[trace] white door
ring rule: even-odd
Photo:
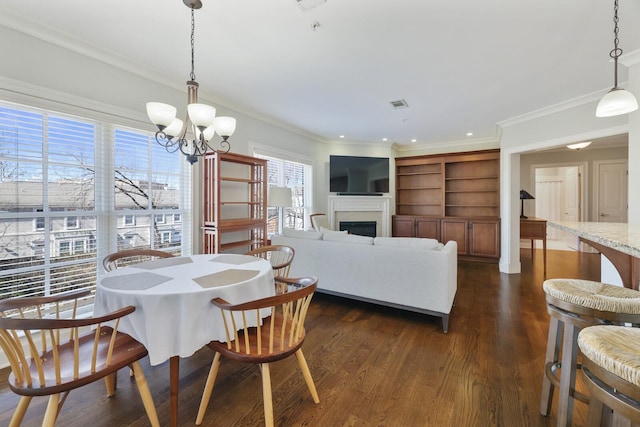
[[[565,188],[564,211],[564,221],[580,221],[580,182],[579,167],[568,167],[563,169],[565,173]]]
[[[615,163],[601,163],[597,165],[598,195],[597,211],[596,213],[598,222],[608,222],[627,223],[627,217],[628,177],[628,167],[627,162],[617,162]]]

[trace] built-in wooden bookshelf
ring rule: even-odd
[[[460,254],[475,258],[486,258],[496,260],[499,256],[499,228],[500,198],[499,173],[500,167],[499,150],[482,151],[437,155],[396,158],[396,214],[393,218],[393,236],[425,237],[436,238],[442,241],[457,240]]]

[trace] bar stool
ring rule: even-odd
[[[578,339],[578,344],[583,356],[582,369],[586,384],[591,394],[587,426],[600,426],[605,407],[635,423],[640,423],[640,328],[630,328],[618,326],[594,326],[583,329],[580,333]]]
[[[555,387],[559,387],[558,400],[557,426],[572,426],[574,399],[589,403],[589,397],[575,390],[576,369],[581,367],[578,363],[578,349],[577,340],[579,331],[588,326],[607,324],[611,325],[640,324],[640,292],[625,288],[587,280],[573,279],[549,279],[542,284],[546,295],[547,310],[550,315],[550,321],[540,411],[542,415],[548,416],[551,409]],[[558,376],[558,368],[565,367]],[[562,360],[558,358],[562,353]]]

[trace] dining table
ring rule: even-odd
[[[227,341],[221,313],[210,301],[215,298],[221,298],[231,303],[240,303],[275,295],[273,270],[269,261],[257,257],[237,254],[203,254],[159,259],[122,267],[106,273],[98,280],[94,305],[94,315],[99,316],[126,306],[134,306],[137,310],[120,320],[119,330],[133,337],[147,348],[151,367],[169,361],[170,373],[171,426],[178,426],[179,359],[188,357],[212,341]]]

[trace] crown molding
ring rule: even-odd
[[[631,52],[624,54],[619,57],[619,62],[627,68],[640,64],[640,49],[638,49]]]

